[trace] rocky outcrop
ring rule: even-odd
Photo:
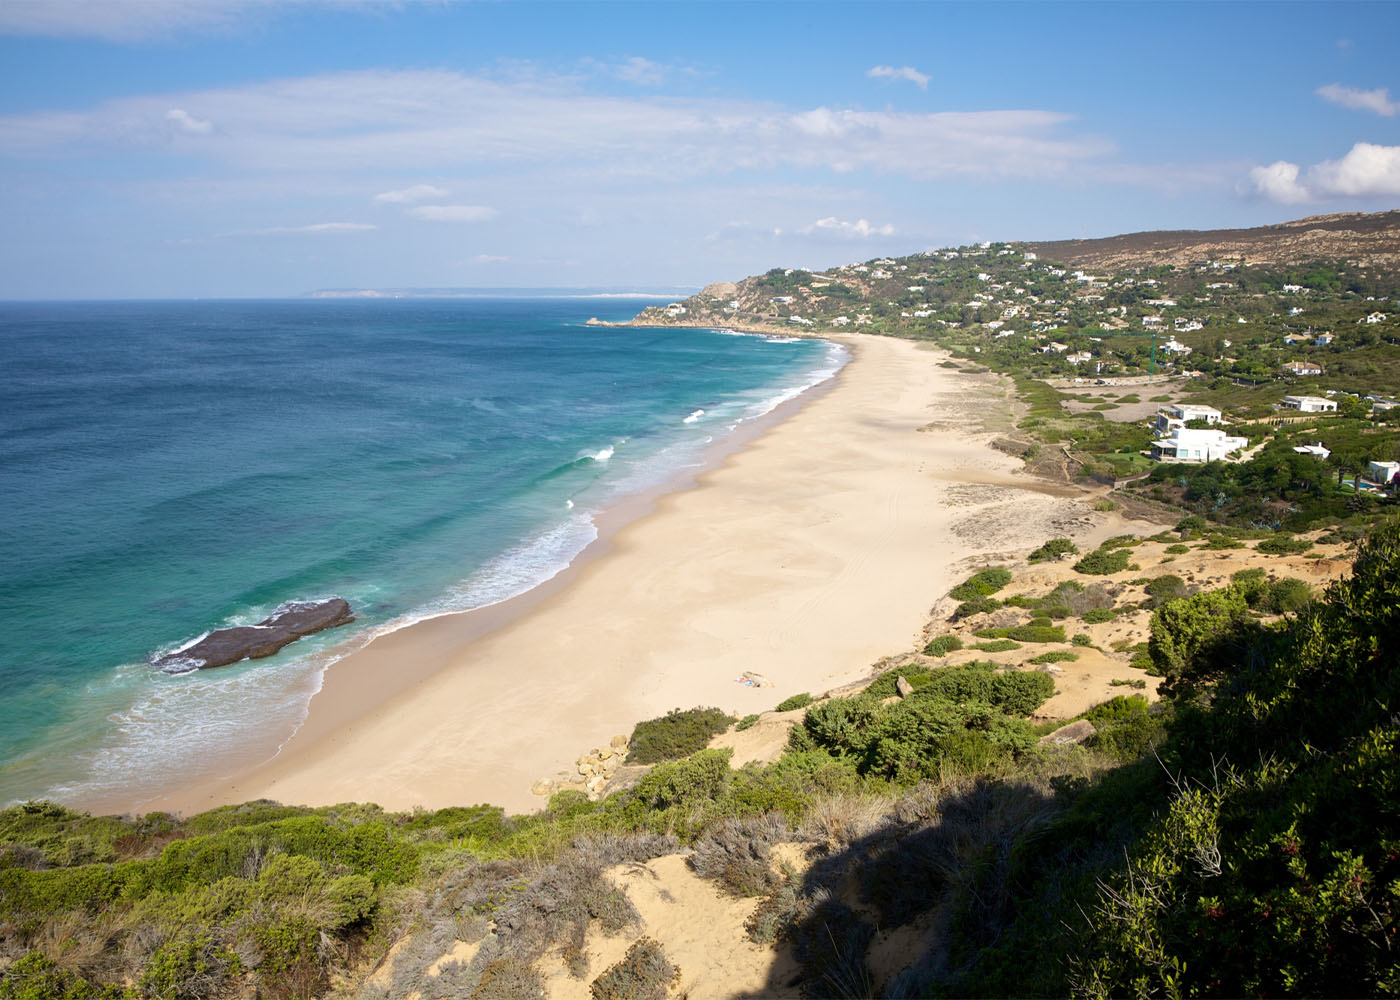
[[[1042,737],[1038,742],[1043,745],[1065,745],[1082,743],[1096,733],[1096,729],[1089,720],[1082,719],[1064,726]]]
[[[245,659],[271,656],[292,642],[304,636],[355,621],[349,603],[339,597],[319,602],[289,602],[282,605],[270,616],[258,624],[216,630],[186,648],[151,659],[152,665],[167,672],[181,672],[227,665]]]

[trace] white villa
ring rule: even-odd
[[[1303,395],[1297,396],[1290,395],[1284,397],[1281,404],[1283,407],[1311,413],[1332,412],[1337,411],[1337,403],[1333,400],[1320,397]]]
[[[1170,437],[1152,442],[1152,456],[1163,461],[1192,462],[1204,462],[1224,459],[1229,453],[1244,449],[1247,445],[1247,438],[1227,435],[1225,431],[1218,429],[1190,429],[1180,426],[1173,428]]]
[[[1314,444],[1308,444],[1297,446],[1292,449],[1295,453],[1310,455],[1320,461],[1327,459],[1331,454],[1330,449],[1326,448],[1320,441]]]
[[[1189,420],[1202,419],[1213,426],[1222,422],[1222,411],[1209,406],[1193,404],[1176,404],[1165,408],[1157,414],[1156,427],[1158,432],[1167,434],[1177,427],[1183,427]]]
[[[1390,461],[1381,462],[1370,461],[1367,468],[1367,477],[1372,480],[1383,485],[1388,485],[1400,476],[1400,462]]]

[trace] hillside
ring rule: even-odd
[[[1289,265],[1320,259],[1351,260],[1365,268],[1395,268],[1400,262],[1400,210],[1381,213],[1343,213],[1310,217],[1270,226],[1234,230],[1184,231],[1152,231],[1103,238],[1016,244],[1041,256],[1079,267],[1125,268],[1154,264],[1189,265],[1195,262],[1230,257],[1248,264]]]

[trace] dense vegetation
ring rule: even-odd
[[[656,765],[631,787],[595,802],[578,792],[557,793],[543,813],[513,818],[488,805],[392,815],[361,804],[306,810],[259,801],[193,816],[91,817],[42,802],[0,810],[0,995],[5,1000],[51,998],[308,997],[354,982],[397,940],[392,975],[350,991],[367,999],[538,996],[542,981],[533,963],[550,951],[581,975],[588,928],[624,933],[639,926],[631,902],[602,875],[606,867],[692,847],[691,868],[734,894],[761,897],[749,930],[756,940],[789,942],[810,995],[989,996],[1372,995],[1400,991],[1400,797],[1396,786],[1400,663],[1391,640],[1400,624],[1400,524],[1387,523],[1360,545],[1352,576],[1317,596],[1303,582],[1243,571],[1225,589],[1193,593],[1169,573],[1147,583],[1153,622],[1145,656],[1165,681],[1160,707],[1137,695],[1115,698],[1086,714],[1095,731],[1082,746],[1043,745],[1027,717],[1054,691],[1052,675],[976,662],[931,668],[912,662],[878,676],[861,694],[811,703],[778,762],[731,769],[729,751],[704,749]],[[660,992],[678,973],[658,943],[639,937],[624,958],[592,980],[593,996],[628,997]],[[877,981],[869,960],[875,930],[915,922],[936,928],[893,981]],[[1084,613],[1112,600],[1100,584],[1075,584],[1007,604]],[[801,877],[775,867],[770,848],[781,840],[808,841],[816,861]],[[696,710],[651,721],[667,747],[714,711]],[[480,943],[473,960],[434,966],[457,940]],[[1112,540],[1102,551],[1130,552],[1127,540]]]

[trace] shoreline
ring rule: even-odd
[[[544,806],[529,786],[560,775],[581,752],[671,708],[707,704],[743,714],[764,710],[791,694],[857,680],[880,657],[915,640],[927,619],[927,609],[967,561],[1001,538],[966,538],[967,489],[993,491],[973,507],[1030,501],[1026,487],[1044,504],[1056,502],[1013,476],[1020,463],[992,449],[982,423],[987,401],[967,398],[977,379],[938,367],[939,355],[913,342],[838,334],[853,355],[841,372],[755,422],[750,440],[730,442],[724,460],[650,498],[608,512],[596,542],[557,577],[501,605],[422,621],[379,637],[329,668],[304,724],[271,761],[138,803],[92,803],[96,808],[192,812],[259,797],[306,805],[369,800],[391,809],[488,801],[519,813]],[[748,668],[770,677],[776,688],[740,688],[733,679]],[[984,377],[980,393],[989,398],[998,391]]]

